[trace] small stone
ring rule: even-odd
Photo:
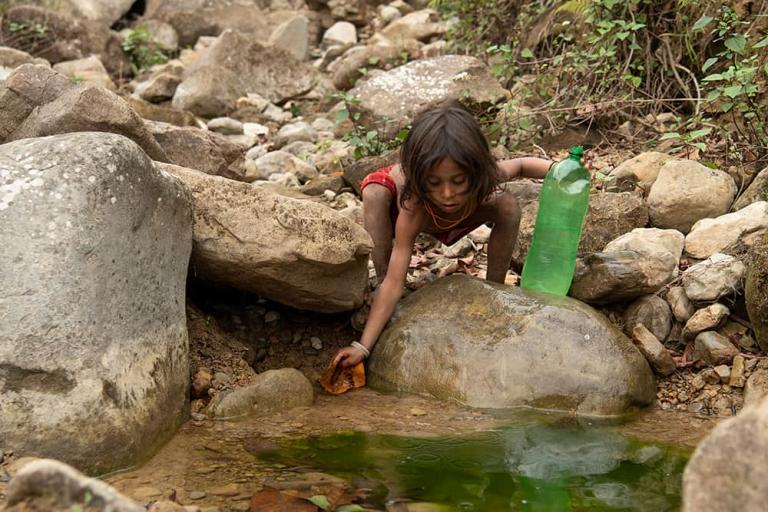
[[[703,370],[698,375],[702,377],[703,382],[710,385],[720,383],[720,377],[712,368],[708,368]]]
[[[490,237],[491,232],[491,228],[483,224],[477,228],[473,231],[468,234],[469,238],[476,243],[481,244],[487,243]]]
[[[698,413],[702,412],[704,408],[704,404],[701,402],[691,402],[693,403],[688,404],[687,410],[692,413]]]
[[[243,134],[243,123],[235,119],[224,117],[218,117],[210,120],[207,124],[208,129],[226,135],[236,135]]]
[[[714,368],[715,373],[719,376],[721,383],[726,383],[730,381],[731,375],[731,368],[726,365],[719,365]]]
[[[695,339],[692,360],[701,360],[708,364],[713,365],[726,364],[730,363],[737,354],[738,356],[738,350],[726,338],[714,331],[706,331],[699,334]]]
[[[224,372],[216,372],[213,378],[213,382],[216,387],[229,385],[231,382],[231,376]]]
[[[334,201],[332,200],[336,197],[336,193],[331,190],[325,190],[323,193],[324,198],[328,201]]]
[[[733,365],[730,376],[729,381],[729,386],[741,388],[745,385],[745,360],[743,356],[738,355],[733,358]]]
[[[720,415],[729,416],[733,414],[732,407],[732,402],[731,398],[725,395],[720,395],[716,397],[711,405],[711,407],[716,414]]]
[[[695,308],[686,294],[684,287],[671,287],[667,293],[666,299],[669,304],[674,317],[680,322],[686,322],[695,312]]]
[[[240,485],[236,483],[231,483],[212,489],[208,492],[213,495],[216,496],[236,496],[240,493],[241,489]]]
[[[203,414],[195,412],[191,413],[191,418],[195,421],[204,421],[207,417]]]
[[[684,338],[689,339],[694,337],[699,333],[707,330],[714,329],[718,326],[727,318],[730,312],[726,306],[716,303],[696,311],[686,323],[683,329],[683,334]]]
[[[188,494],[189,499],[194,500],[199,500],[205,498],[207,495],[207,493],[203,491],[193,491],[189,493]]]
[[[243,123],[242,128],[244,134],[254,136],[267,136],[270,132],[269,127],[263,125],[258,123],[250,122],[246,122],[248,123]]]
[[[323,348],[323,344],[321,339],[317,337],[311,337],[310,340],[311,347],[318,351],[322,349]]]
[[[410,414],[413,416],[422,416],[427,415],[427,411],[421,408],[417,407],[412,407],[410,410]]]
[[[280,313],[276,311],[269,311],[264,315],[264,320],[266,323],[270,323],[278,321],[280,318]]]
[[[139,487],[131,491],[131,497],[138,501],[142,501],[143,502],[148,501],[152,498],[157,497],[162,495],[162,491],[154,487]]]
[[[642,324],[636,324],[632,331],[632,338],[635,344],[647,360],[655,372],[662,376],[668,376],[675,372],[676,365],[670,353],[653,334]]]
[[[187,509],[181,505],[171,500],[167,499],[162,499],[151,504],[149,508],[148,507],[148,512],[187,512]]]

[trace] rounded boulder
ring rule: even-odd
[[[648,363],[628,338],[596,310],[574,299],[529,291],[463,276],[450,276],[436,281],[407,297],[401,304],[374,349],[368,368],[368,383],[375,388],[428,395],[444,400],[454,400],[473,407],[498,408],[525,406],[569,411],[587,415],[619,415],[634,407],[650,404],[655,398],[655,381]]]

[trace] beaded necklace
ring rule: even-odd
[[[435,226],[441,230],[449,230],[459,225],[473,213],[475,209],[475,198],[470,198],[465,205],[459,218],[455,220],[447,219],[441,216],[434,211],[430,202],[428,201],[424,201],[424,205],[425,209],[432,219]]]

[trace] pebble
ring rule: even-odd
[[[417,407],[412,407],[410,410],[410,414],[414,416],[422,416],[427,415],[427,411],[421,408]]]
[[[718,375],[721,383],[726,383],[730,381],[731,374],[731,370],[729,366],[725,365],[719,365],[714,368],[714,372]]]
[[[188,493],[188,495],[189,499],[194,500],[199,500],[205,498],[208,494],[204,491],[193,491]]]
[[[263,320],[267,323],[271,323],[276,321],[280,319],[280,313],[276,311],[268,311],[265,315]]]
[[[154,487],[139,487],[134,489],[131,494],[134,499],[138,501],[147,501],[152,498],[157,497],[162,495],[162,491]]]
[[[311,337],[310,341],[312,348],[316,350],[320,350],[323,348],[323,344],[321,339],[317,337]]]
[[[241,493],[241,487],[236,483],[230,483],[208,491],[213,495],[218,496],[235,496]]]
[[[742,355],[738,355],[734,357],[734,358],[729,381],[729,385],[733,387],[737,387],[742,388],[745,383],[745,359]]]

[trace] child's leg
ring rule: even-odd
[[[521,210],[517,198],[511,191],[503,190],[492,197],[489,201],[492,211],[494,225],[492,229],[487,248],[488,264],[486,278],[491,281],[503,283],[510,264],[512,254],[516,242],[521,216]]]
[[[374,244],[372,256],[377,278],[377,284],[381,284],[386,274],[388,265],[392,250],[392,242],[394,235],[394,229],[390,215],[391,202],[395,200],[387,187],[372,182],[362,190],[363,208],[363,215],[364,227],[371,237]]]

